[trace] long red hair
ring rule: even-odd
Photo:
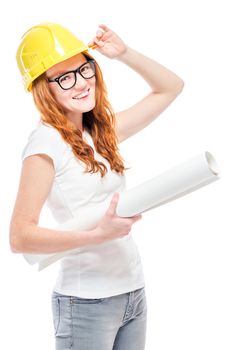
[[[45,73],[35,80],[32,85],[32,92],[35,104],[41,115],[41,120],[58,130],[65,142],[71,145],[73,152],[76,157],[87,165],[86,172],[95,173],[100,172],[102,177],[106,174],[107,168],[104,163],[95,160],[93,148],[83,141],[81,131],[77,129],[73,123],[67,119],[62,108],[55,99],[50,91]],[[102,73],[100,68],[95,60],[96,72],[96,103],[94,109],[83,114],[83,127],[86,128],[91,135],[96,149],[98,153],[108,160],[111,169],[123,175],[124,170],[130,169],[124,167],[124,163],[117,146],[116,125],[116,118],[114,112],[108,99],[106,86],[104,82]],[[85,52],[84,55],[87,59],[93,58],[91,55]]]

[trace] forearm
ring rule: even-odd
[[[180,92],[183,86],[183,80],[174,73],[168,69],[152,59],[136,51],[129,47],[127,47],[126,51],[122,54],[115,58],[124,63],[141,75],[144,80],[148,83],[151,88],[153,92],[161,93],[176,92],[174,93]]]
[[[77,248],[88,245],[101,243],[100,239],[97,234],[97,230],[91,230],[75,232],[71,231],[61,231],[39,227],[35,225],[29,225],[21,229],[15,229],[11,234],[11,243],[10,241],[11,248],[14,253],[26,253],[47,254],[54,253]]]

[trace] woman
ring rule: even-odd
[[[147,312],[144,279],[139,254],[130,232],[133,225],[142,215],[126,218],[118,217],[115,212],[118,201],[118,193],[125,188],[124,163],[118,151],[117,144],[125,140],[148,125],[173,101],[183,88],[183,81],[173,73],[158,63],[127,46],[117,34],[104,25],[100,25],[93,40],[86,46],[65,28],[57,24],[45,23],[29,29],[23,37],[17,52],[17,59],[26,89],[32,92],[36,106],[40,112],[41,118],[37,126],[31,134],[22,154],[23,163],[20,183],[10,227],[10,241],[12,251],[18,253],[51,253],[77,248],[80,252],[62,258],[60,271],[52,295],[52,305],[55,333],[56,349],[97,350],[143,350],[145,345],[146,319]],[[99,66],[88,51],[89,46],[111,59],[117,59],[136,71],[150,85],[152,92],[130,108],[115,114],[107,98],[107,93]],[[75,216],[79,217],[87,209],[91,212],[101,203],[106,203],[105,210],[95,229],[63,232],[38,226],[40,212],[46,200],[57,222],[61,223]]]

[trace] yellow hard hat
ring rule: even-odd
[[[51,23],[42,23],[31,28],[24,34],[19,45],[16,56],[18,66],[22,76],[24,85],[26,90],[31,91],[32,87],[32,82],[39,76],[52,66],[69,58],[81,52],[88,51],[89,47],[87,46],[68,30],[59,24]]]

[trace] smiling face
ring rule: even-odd
[[[78,73],[76,73],[77,80],[75,85],[71,89],[65,90],[62,89],[57,82],[52,82],[48,83],[51,91],[56,100],[62,107],[68,119],[70,120],[81,130],[83,129],[82,124],[82,119],[83,113],[92,110],[95,106],[95,88],[96,80],[95,76],[89,79],[85,79]],[[81,53],[70,58],[62,62],[55,65],[47,70],[46,75],[47,79],[54,79],[58,77],[67,72],[75,70],[87,61],[86,57]]]

